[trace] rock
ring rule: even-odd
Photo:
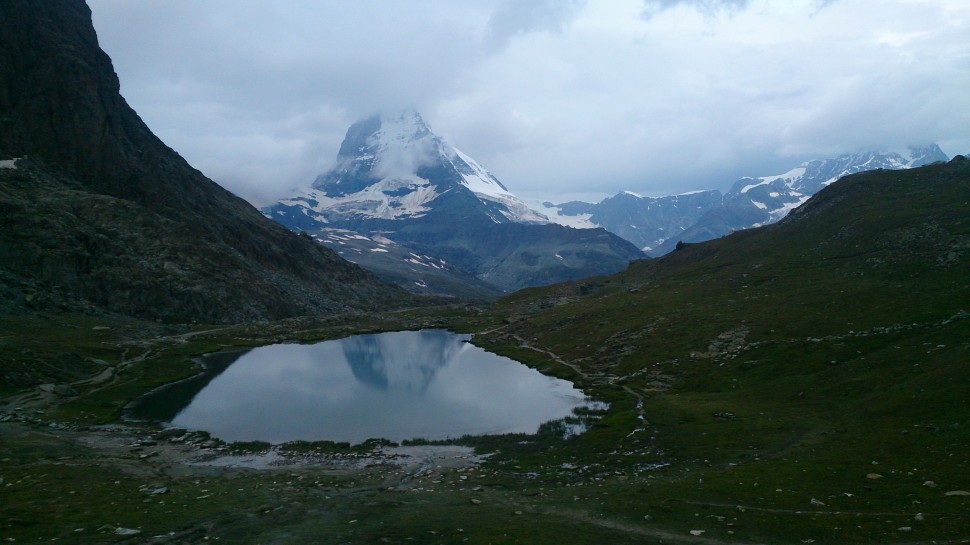
[[[155,488],[149,491],[148,492],[149,495],[157,495],[164,494],[168,492],[168,488],[164,486],[160,486],[162,487]]]
[[[900,527],[899,526],[898,531],[904,532],[908,532],[912,531],[912,527],[906,526],[902,527]]]
[[[46,384],[43,384],[38,387],[41,391],[63,397],[77,395],[77,393],[70,385],[64,384],[57,384],[50,383]]]
[[[187,430],[183,428],[172,427],[170,428],[166,428],[160,431],[156,435],[156,439],[161,440],[168,439],[185,435],[187,432]]]
[[[471,499],[471,503],[475,505],[481,505],[482,503],[482,501],[478,499]]]
[[[868,479],[873,480],[877,480],[882,478],[884,477],[880,474],[876,473],[868,473],[866,477]]]
[[[689,534],[690,533],[693,536],[700,536],[706,532],[703,530],[690,530]]]
[[[937,485],[934,481],[928,480],[923,483],[923,486],[933,488],[935,488]]]
[[[810,503],[814,506],[824,506],[827,505],[823,502],[815,498],[811,498]]]
[[[919,521],[921,522],[925,520],[923,513],[918,513],[914,516],[914,520]]]
[[[130,536],[140,534],[141,532],[140,530],[129,528],[118,527],[114,530],[114,534],[121,536]]]
[[[944,496],[970,496],[970,491],[960,490],[956,490],[954,491],[949,491],[944,493]]]

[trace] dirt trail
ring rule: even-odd
[[[554,361],[569,368],[582,377],[585,381],[589,381],[595,378],[583,370],[577,365],[567,361],[551,351],[539,348],[532,345],[527,341],[518,335],[513,334],[510,336],[518,342],[520,347],[546,355]]]

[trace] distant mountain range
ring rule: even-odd
[[[478,279],[481,287],[491,286],[495,293],[620,271],[631,261],[644,256],[633,244],[603,229],[574,229],[553,223],[518,198],[473,159],[434,134],[416,111],[406,111],[371,116],[351,125],[340,148],[335,166],[299,193],[263,209],[265,215],[292,229],[306,231],[348,258],[409,289],[421,292],[458,295],[439,280],[451,271]],[[378,247],[360,248],[362,240],[333,229],[348,231],[372,240],[383,239]],[[437,265],[424,267],[413,263],[417,260]],[[350,240],[359,246],[353,249],[347,247]]]
[[[713,190],[657,198],[643,197],[630,192],[622,192],[595,204],[575,201],[560,204],[544,203],[540,210],[551,219],[564,225],[602,227],[632,242],[650,256],[659,256],[673,250],[678,242],[699,242],[721,237],[734,231],[776,222],[823,188],[846,175],[878,169],[894,170],[911,168],[949,159],[936,144],[921,147],[912,147],[903,152],[869,152],[841,155],[833,159],[815,160],[800,165],[782,174],[737,180],[726,194]]]

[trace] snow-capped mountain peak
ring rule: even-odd
[[[441,196],[453,191],[466,192],[482,203],[483,212],[494,222],[547,223],[548,219],[528,206],[514,195],[478,162],[434,134],[418,112],[411,109],[387,114],[378,114],[357,122],[351,126],[340,149],[335,166],[315,180],[311,188],[281,204],[292,206],[302,202],[321,219],[333,220],[335,215],[350,215],[362,219],[366,218],[392,220],[421,217],[433,209]]]

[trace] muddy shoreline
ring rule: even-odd
[[[232,446],[210,438],[205,433],[169,428],[159,430],[127,423],[87,426],[73,426],[47,421],[24,412],[0,413],[0,436],[11,439],[29,437],[47,442],[69,444],[92,450],[105,464],[118,464],[137,472],[150,469],[152,473],[175,477],[197,474],[203,475],[239,470],[274,471],[311,469],[344,474],[351,474],[379,467],[401,472],[401,482],[425,473],[448,469],[477,467],[486,456],[476,455],[471,447],[455,445],[379,446],[368,451],[332,452],[311,449],[299,452],[286,449],[280,444],[265,449],[241,452]]]

